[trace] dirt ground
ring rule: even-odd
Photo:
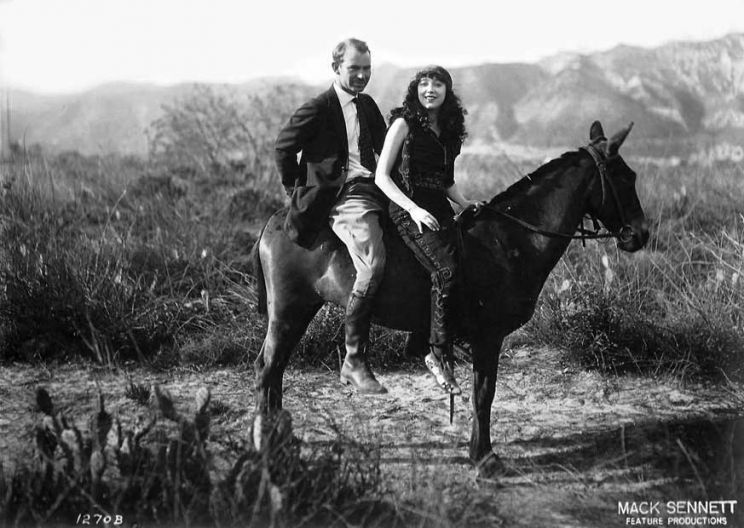
[[[558,351],[521,348],[504,354],[493,410],[492,438],[495,450],[511,470],[496,482],[478,480],[466,456],[472,415],[470,401],[471,379],[468,364],[458,365],[457,374],[465,392],[456,401],[453,425],[449,425],[449,400],[423,368],[379,372],[379,379],[390,391],[383,397],[363,397],[338,382],[337,372],[289,370],[285,377],[284,406],[292,415],[295,434],[310,447],[321,447],[335,439],[337,428],[353,438],[379,446],[383,478],[393,497],[417,500],[435,520],[450,519],[461,525],[580,527],[627,525],[627,516],[618,514],[618,501],[649,500],[697,500],[717,493],[744,506],[744,484],[739,480],[723,491],[708,479],[722,471],[716,465],[720,459],[734,480],[744,478],[744,457],[738,443],[744,444],[742,386],[682,385],[672,380],[632,377],[609,378],[571,366]],[[199,386],[209,387],[213,401],[225,407],[212,426],[212,437],[248,439],[253,409],[253,372],[234,368],[202,372],[152,373],[140,369],[112,372],[101,368],[66,366],[49,369],[21,365],[0,367],[0,451],[6,472],[25,456],[32,441],[32,426],[39,417],[34,408],[34,391],[39,385],[47,388],[56,405],[82,421],[94,407],[98,385],[106,396],[107,408],[124,419],[142,413],[143,409],[123,395],[130,378],[140,384],[160,384],[172,393],[179,408],[187,410]]]

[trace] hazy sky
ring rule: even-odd
[[[294,75],[316,82],[330,77],[330,50],[342,38],[353,35],[368,41],[373,52],[373,63],[390,62],[403,66],[437,63],[450,66],[491,62],[533,61],[561,51],[595,51],[607,49],[621,43],[652,47],[673,40],[701,40],[717,38],[731,32],[744,32],[744,0],[611,0],[517,0],[508,2],[464,0],[434,0],[411,2],[404,0],[341,1],[233,0],[0,0],[0,83],[42,91],[71,91],[110,81],[121,80],[167,84],[185,81],[238,82],[265,75]]]

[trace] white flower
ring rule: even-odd
[[[609,291],[611,284],[612,283],[614,278],[614,274],[612,270],[608,267],[605,271],[604,276],[605,280],[603,288],[605,292]]]

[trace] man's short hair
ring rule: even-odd
[[[366,42],[355,38],[348,38],[337,44],[332,53],[333,64],[337,65],[341,63],[348,47],[353,47],[360,53],[371,53],[371,52]]]

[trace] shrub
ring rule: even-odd
[[[281,188],[273,160],[274,141],[280,128],[307,95],[307,89],[291,85],[247,93],[228,87],[213,87],[196,84],[181,98],[164,108],[163,115],[151,125],[149,132],[150,157],[156,163],[183,171],[190,171],[198,176],[216,176],[237,183],[251,182],[256,188],[270,189],[267,195],[281,196]]]
[[[651,238],[644,251],[629,255],[611,249],[613,242],[592,242],[584,249],[577,243],[572,244],[547,281],[533,318],[521,333],[522,341],[569,348],[579,355],[583,364],[609,372],[671,373],[684,378],[744,377],[741,367],[744,362],[744,288],[741,280],[744,251],[744,218],[739,204],[744,202],[740,169],[731,166],[708,169],[693,166],[661,169],[656,166],[636,166],[638,174],[638,193],[650,224]],[[485,196],[504,189],[511,182],[502,175],[515,172],[517,166],[501,167],[492,177],[487,167],[478,165],[477,158],[466,160],[466,185]]]
[[[55,166],[54,159],[43,174],[33,159],[10,168],[18,175],[0,199],[0,282],[4,286],[0,294],[0,359],[50,359],[80,354],[108,364],[120,360],[161,358],[192,334],[213,331],[220,324],[236,320],[237,314],[245,314],[252,292],[245,272],[232,264],[240,224],[223,215],[201,217],[193,212],[200,210],[189,191],[159,192],[151,185],[172,189],[165,179],[130,178],[116,194],[113,189],[104,196],[118,196],[113,203],[105,205],[84,197],[62,177],[56,182],[51,176]],[[137,200],[126,198],[129,183],[140,189]],[[90,210],[106,211],[104,215],[89,216]],[[254,326],[263,324],[256,316]]]
[[[721,269],[723,261],[739,270],[741,262],[736,262],[731,250],[709,240],[703,247],[717,256],[707,261],[698,259],[689,249],[689,240],[676,241],[664,254],[652,251],[632,256],[618,254],[615,260],[604,253],[604,245],[594,244],[585,249],[572,248],[546,284],[534,318],[525,326],[525,333],[536,343],[558,346],[570,349],[584,366],[610,373],[670,374],[685,379],[702,379],[744,378],[744,321],[742,317],[742,289],[736,278],[738,271],[728,270],[725,279],[716,281],[716,269]]]
[[[82,512],[112,518],[119,514],[126,523],[209,524],[251,526],[335,525],[343,518],[359,521],[381,513],[381,525],[401,524],[394,509],[386,505],[380,479],[378,451],[373,447],[366,448],[341,435],[325,453],[301,454],[300,443],[292,435],[291,419],[286,411],[267,422],[263,451],[232,445],[223,452],[215,451],[220,444],[210,436],[210,392],[204,387],[195,394],[192,413],[179,412],[170,394],[155,385],[149,391],[154,412],[133,430],[126,428],[106,410],[102,393],[98,398],[98,410],[87,419],[88,430],[81,429],[63,413],[56,410],[51,398],[44,388],[37,389],[37,407],[44,415],[35,432],[35,458],[16,469],[9,481],[0,480],[0,509],[4,523],[20,525],[27,524],[68,523]]]

